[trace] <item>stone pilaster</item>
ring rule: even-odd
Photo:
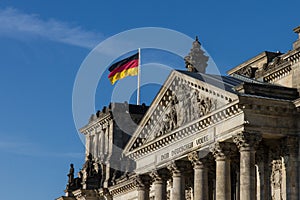
[[[299,192],[298,190],[299,186],[299,181],[298,183],[299,177],[299,168],[298,164],[299,146],[299,142],[298,137],[294,136],[287,136],[284,141],[283,139],[282,145],[284,161],[284,166],[286,169],[286,176],[285,174],[286,180],[286,195],[287,199],[292,200],[300,199],[298,198]]]
[[[194,199],[197,200],[208,200],[208,170],[206,164],[205,166],[205,162],[208,160],[203,158],[201,159],[200,159],[197,151],[196,151],[194,152],[193,152],[188,155],[188,159],[191,161],[194,169]]]
[[[236,135],[233,136],[233,141],[235,142],[239,149],[240,153],[240,199],[247,200],[251,200],[256,199],[256,177],[255,170],[256,172],[255,163],[255,150],[257,145],[258,145],[262,138],[260,134],[257,133],[241,132]]]
[[[230,161],[230,157],[229,157],[231,152],[235,150],[231,143],[221,142],[223,143],[217,142],[210,147],[210,150],[213,154],[215,158],[216,162],[216,199],[221,200],[230,200],[231,198],[231,190]]]
[[[154,185],[155,195],[155,200],[167,200],[167,183],[168,173],[167,169],[159,169],[161,170],[156,170],[151,173],[150,175],[152,179]]]
[[[269,161],[268,151],[269,151],[267,146],[265,145],[260,145],[257,150],[256,153],[256,163],[257,171],[256,169],[257,177],[257,185],[256,189],[257,193],[256,192],[257,200],[269,199],[268,198],[270,195],[271,197],[270,188],[270,178],[269,180],[270,174],[269,166],[268,159]]]
[[[149,200],[149,194],[151,181],[150,183],[150,177],[146,175],[139,175],[135,177],[135,184],[137,188],[138,194],[138,200]]]
[[[172,200],[185,200],[185,187],[184,172],[187,167],[185,162],[181,161],[173,161],[168,167],[172,174],[172,181],[173,185],[172,190]]]

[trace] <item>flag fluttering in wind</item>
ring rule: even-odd
[[[128,76],[134,76],[138,75],[139,59],[139,53],[137,53],[120,61],[110,66],[109,69],[110,73],[109,73],[108,77],[112,85],[118,80],[119,80]]]

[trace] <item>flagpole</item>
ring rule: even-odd
[[[138,48],[138,57],[139,55],[138,64],[138,72],[137,83],[138,81],[137,86],[137,105],[140,105],[140,75],[141,59],[141,50],[142,49]]]

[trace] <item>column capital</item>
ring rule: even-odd
[[[192,164],[194,168],[199,167],[203,168],[208,161],[208,158],[200,158],[199,156],[199,152],[197,151],[195,151],[188,154],[188,160],[191,161]]]
[[[175,174],[179,174],[185,171],[187,167],[187,166],[186,162],[182,161],[175,161],[171,162],[167,168],[169,168],[167,169],[173,173],[173,175]]]
[[[255,150],[257,146],[260,142],[262,139],[262,137],[260,133],[254,132],[240,132],[235,135],[233,135],[233,142],[236,144],[240,151],[251,150]]]
[[[232,143],[226,142],[216,142],[210,146],[210,150],[217,161],[218,160],[222,160],[230,157],[231,153],[235,151],[236,149],[236,148]]]
[[[136,175],[138,176],[134,177],[134,185],[139,189],[145,190],[149,189],[149,188],[151,184],[151,180],[149,176],[147,175]]]
[[[161,169],[154,170],[149,174],[152,179],[152,181],[158,182],[162,181],[166,181],[168,179],[169,175],[169,171],[165,168]]]

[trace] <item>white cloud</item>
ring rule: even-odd
[[[72,26],[67,23],[51,19],[49,20],[45,20],[41,19],[38,15],[33,14],[29,14],[23,13],[16,9],[12,8],[8,8],[4,9],[0,9],[0,36],[4,36],[19,39],[25,39],[31,37],[39,37],[54,41],[76,46],[82,47],[90,49],[94,47],[99,43],[102,38],[101,34],[85,30],[78,26]]]

